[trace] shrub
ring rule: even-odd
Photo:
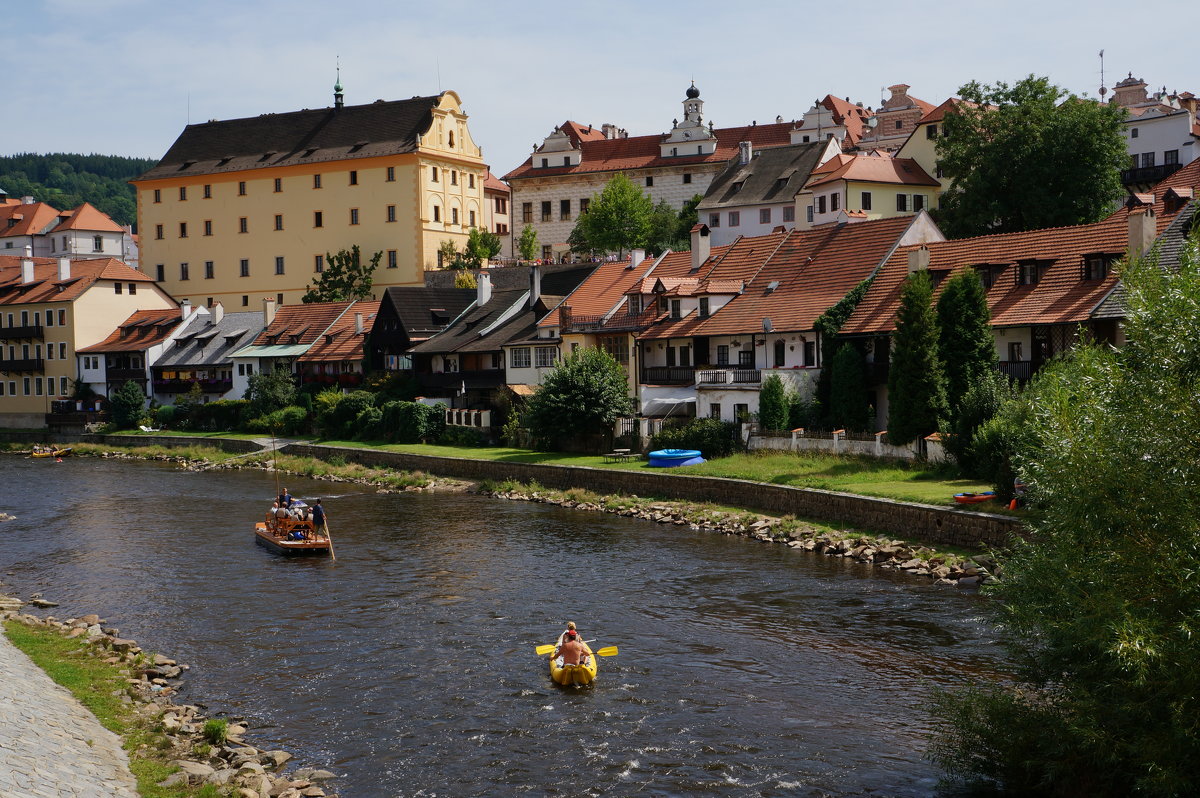
[[[798,392],[792,391],[787,394],[788,414],[788,429],[807,428],[816,427],[820,418],[821,410],[818,400],[814,397],[806,399],[803,395]]]
[[[651,449],[697,449],[707,458],[728,456],[741,446],[738,425],[710,418],[683,421],[665,426],[651,441]]]
[[[784,429],[788,419],[787,401],[784,387],[781,379],[777,374],[771,373],[762,382],[759,397],[759,422],[762,429],[769,430],[779,430]]]
[[[855,431],[867,430],[872,422],[867,396],[867,386],[865,376],[865,361],[860,351],[852,344],[846,343],[838,351],[831,365],[830,390],[830,422],[834,428],[843,428]]]
[[[355,438],[359,440],[371,440],[380,438],[380,430],[383,413],[379,407],[370,406],[363,409],[356,418],[354,424]]]
[[[483,433],[479,430],[470,427],[454,426],[447,426],[436,442],[444,445],[461,446],[484,446],[487,442]]]
[[[228,729],[228,721],[225,719],[217,718],[207,720],[203,727],[203,735],[212,745],[224,745],[227,739]]]
[[[142,388],[135,382],[130,379],[112,393],[109,400],[109,408],[113,422],[119,429],[131,429],[137,425],[143,414],[145,406],[145,395]]]
[[[964,474],[983,479],[987,467],[976,463],[972,455],[973,443],[977,431],[998,413],[1004,404],[1014,399],[1014,393],[1007,377],[994,370],[984,375],[968,389],[958,402],[958,408],[950,434],[944,436],[943,445]],[[991,441],[984,446],[993,446]]]
[[[251,420],[246,425],[247,431],[251,432],[278,435],[291,435],[302,434],[308,430],[310,417],[303,407],[297,406],[290,406]]]
[[[344,395],[336,404],[327,416],[327,421],[321,432],[327,437],[342,437],[351,438],[355,437],[357,431],[355,423],[359,416],[365,409],[374,405],[375,396],[369,392],[360,390]]]
[[[193,428],[208,431],[222,431],[238,429],[241,425],[243,414],[248,406],[248,401],[243,399],[235,400],[223,399],[194,407],[192,411],[191,422]]]
[[[176,410],[175,405],[165,405],[157,408],[153,413],[155,425],[161,428],[167,428],[171,426],[175,420]]]

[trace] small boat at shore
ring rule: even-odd
[[[73,452],[71,446],[63,449],[46,450],[38,451],[33,451],[28,455],[33,458],[58,458],[68,456]]]
[[[990,491],[979,493],[960,493],[954,495],[954,499],[957,503],[964,504],[980,503],[994,499],[995,495],[994,491]]]
[[[550,677],[556,683],[563,686],[586,686],[592,684],[596,678],[598,671],[598,661],[599,657],[595,655],[587,644],[583,643],[588,655],[584,663],[577,665],[563,665],[561,659],[552,655],[550,661]]]
[[[268,510],[263,521],[255,524],[255,540],[257,544],[284,555],[324,555],[332,553],[332,544],[325,530],[316,530],[309,507],[303,502],[297,501],[292,506],[293,512],[285,517],[277,517],[276,510]]]

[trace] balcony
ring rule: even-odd
[[[122,368],[108,367],[105,372],[107,381],[111,382],[133,380],[145,380],[146,376],[145,370],[141,368]]]
[[[191,391],[193,385],[199,385],[202,393],[225,393],[232,389],[232,380],[214,379],[190,380],[170,379],[172,380],[156,379],[152,381],[154,393],[173,394],[186,394]]]
[[[640,382],[644,384],[671,385],[690,385],[696,382],[696,369],[689,367],[666,366],[664,367],[646,367],[642,369]]]
[[[41,358],[24,358],[26,359],[0,360],[0,371],[8,373],[37,372],[44,371],[44,360]]]
[[[41,324],[31,324],[4,328],[0,328],[0,338],[12,340],[15,339],[40,339],[44,338],[43,327]]]
[[[758,369],[719,369],[715,370],[702,370],[697,372],[697,380],[702,386],[721,385],[757,386],[761,384],[762,372]]]
[[[1032,361],[1001,361],[998,366],[1000,372],[1009,378],[1018,382],[1023,383],[1029,380],[1036,369]]]
[[[1182,168],[1182,164],[1176,163],[1127,169],[1121,171],[1121,179],[1123,184],[1127,186],[1143,184],[1154,184],[1173,174]]]

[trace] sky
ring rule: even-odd
[[[1200,83],[1186,32],[1200,22],[1200,8],[1191,3],[1039,0],[818,3],[810,0],[735,2],[521,2],[353,0],[0,0],[5,22],[6,110],[0,124],[0,156],[22,152],[79,152],[161,158],[186,124],[329,106],[338,63],[348,105],[457,91],[463,102],[472,134],[494,172],[502,175],[518,166],[553,128],[567,119],[597,126],[610,121],[634,135],[663,134],[682,113],[683,93],[694,79],[705,103],[705,117],[721,128],[799,118],[815,99],[831,93],[877,108],[893,83],[907,83],[913,96],[938,105],[968,81],[1012,83],[1033,72],[1079,95],[1096,97],[1101,80],[1099,50],[1105,50],[1105,83],[1110,88],[1131,71],[1155,88],[1200,93]]]

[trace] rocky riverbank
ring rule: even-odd
[[[283,750],[263,750],[246,742],[247,727],[239,723],[207,718],[198,706],[173,703],[180,680],[189,667],[164,656],[147,654],[134,640],[124,638],[95,614],[61,620],[51,616],[43,618],[21,611],[26,602],[0,594],[0,622],[9,620],[78,640],[88,653],[115,669],[127,686],[118,697],[143,728],[152,733],[152,739],[129,751],[131,757],[140,755],[169,764],[175,771],[159,785],[188,785],[199,789],[208,785],[236,798],[317,798],[336,795],[328,790],[328,782],[336,777],[330,772],[306,767],[287,774],[283,771],[293,755]],[[56,604],[37,597],[28,604],[50,608]]]
[[[651,521],[660,524],[741,536],[824,555],[847,558],[865,565],[894,570],[935,580],[936,584],[972,588],[994,581],[999,575],[998,565],[990,555],[957,556],[900,540],[869,536],[851,530],[827,531],[789,516],[779,517],[750,512],[738,512],[709,505],[626,496],[601,496],[582,490],[555,491],[538,485],[523,485],[509,482],[498,484],[484,482],[478,488],[479,493],[496,498],[546,503],[578,510],[604,512]]]

